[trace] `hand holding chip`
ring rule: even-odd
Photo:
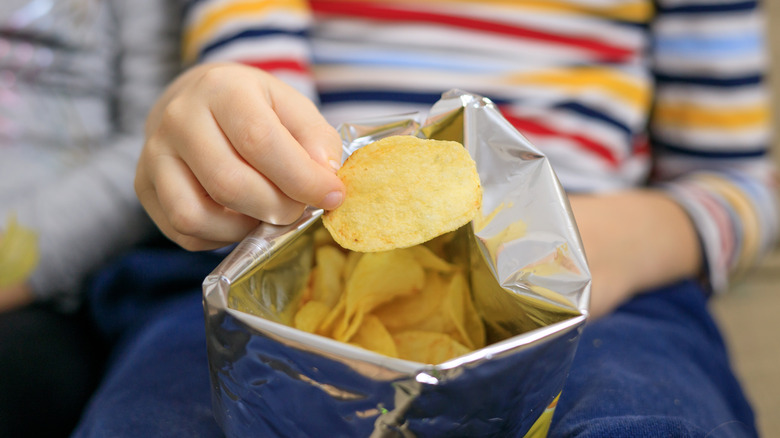
[[[147,120],[145,145],[138,163],[135,187],[141,203],[164,234],[183,247],[194,251],[217,248],[240,240],[260,222],[287,224],[298,218],[306,205],[329,209],[337,207],[343,199],[344,187],[335,173],[341,158],[341,142],[337,132],[322,117],[312,102],[289,86],[261,70],[234,64],[202,64],[187,71],[172,83],[153,108]]]

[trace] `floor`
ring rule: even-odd
[[[712,307],[732,353],[734,366],[745,387],[748,396],[753,402],[762,437],[780,437],[780,373],[777,368],[780,363],[780,245],[748,277],[732,286],[730,293],[713,299]],[[776,131],[780,134],[780,28],[780,0],[764,0],[770,25],[770,49],[773,65],[772,76],[773,88],[772,93],[775,106],[774,123]],[[780,135],[774,147],[774,160],[780,165]]]
[[[714,299],[712,307],[731,352],[734,366],[756,411],[758,425],[763,437],[780,437],[780,373],[777,368],[780,361],[780,305],[780,250],[776,250],[744,281],[735,285],[730,293]]]

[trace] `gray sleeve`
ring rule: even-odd
[[[56,184],[49,185],[38,191],[19,206],[16,212],[20,222],[36,230],[39,237],[40,262],[29,281],[38,300],[54,301],[65,310],[72,308],[78,303],[80,290],[84,279],[99,264],[118,252],[140,241],[153,228],[136,199],[133,188],[134,164],[137,157],[139,137],[125,136],[114,140],[112,147],[99,152],[87,163],[67,175]]]
[[[16,212],[20,221],[37,230],[40,237],[40,264],[30,280],[38,299],[58,302],[63,308],[72,308],[79,300],[79,294],[85,278],[98,266],[112,256],[138,242],[154,228],[138,202],[133,187],[136,163],[143,144],[143,127],[147,112],[165,86],[179,70],[179,12],[175,2],[163,0],[141,0],[136,2],[112,1],[118,33],[117,62],[114,133],[100,149],[79,167],[70,172],[55,184],[43,188],[23,203]]]

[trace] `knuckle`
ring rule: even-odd
[[[265,221],[266,222],[277,225],[287,225],[292,223],[301,216],[306,206],[303,204],[295,202],[288,203],[290,204],[283,207],[277,208],[273,214],[269,214]]]
[[[250,154],[260,160],[266,159],[273,147],[275,140],[278,135],[279,126],[273,123],[265,121],[247,124],[239,134],[237,139],[238,145],[243,153]]]
[[[179,235],[186,236],[195,236],[199,234],[203,228],[203,218],[198,209],[186,205],[182,205],[182,203],[178,203],[173,205],[168,216],[168,220],[172,229]]]
[[[138,165],[151,166],[156,158],[163,154],[163,152],[166,148],[166,139],[162,126],[149,134],[139,156]]]
[[[192,113],[191,109],[193,105],[184,97],[180,96],[176,96],[169,101],[161,111],[159,122],[155,128],[148,133],[147,140],[147,146],[152,147],[165,144],[165,139],[186,128],[188,122],[188,118]]]
[[[233,81],[226,81],[225,77],[230,74],[229,71],[231,67],[227,65],[215,65],[203,71],[198,79],[199,85],[200,86],[207,90],[212,90],[225,89],[223,88],[228,85]]]
[[[208,178],[206,189],[212,199],[217,203],[231,208],[239,204],[244,195],[246,186],[243,176],[235,169],[226,169],[222,168],[214,171]]]

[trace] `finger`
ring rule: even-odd
[[[210,112],[205,109],[198,112],[191,111],[187,119],[188,123],[169,124],[177,127],[175,131],[170,131],[165,141],[170,144],[181,145],[177,151],[197,182],[216,205],[223,206],[240,213],[262,221],[277,224],[287,224],[298,218],[304,209],[305,205],[288,197],[264,176],[251,166],[235,151],[226,138]],[[165,201],[175,202],[175,199],[160,200],[165,205]],[[193,125],[198,129],[190,129]]]
[[[257,220],[221,206],[212,200],[183,161],[177,157],[169,155],[154,156],[151,172],[154,176],[153,183],[154,196],[146,195],[149,199],[145,206],[165,234],[187,249],[203,249],[204,246],[215,247],[240,240],[258,224]],[[195,238],[197,243],[186,243],[189,238]]]
[[[342,143],[338,132],[329,124],[310,100],[292,90],[284,90],[292,87],[282,83],[279,87],[272,88],[269,94],[271,106],[284,126],[306,151],[312,159],[326,168],[335,170],[340,167],[342,152]],[[294,93],[295,98],[288,98],[287,96]]]
[[[216,249],[226,246],[234,242],[224,242],[207,240],[179,233],[173,227],[167,220],[160,204],[156,198],[149,198],[144,204],[144,208],[160,230],[166,237],[183,248],[192,251],[200,251]]]
[[[139,162],[135,182],[135,191],[144,209],[161,232],[168,238],[182,247],[189,250],[194,251],[214,249],[224,246],[232,242],[226,242],[206,240],[180,233],[169,222],[157,197],[154,186],[146,171],[142,153],[142,158]]]
[[[225,100],[215,101],[212,107],[213,114],[229,141],[247,163],[264,175],[289,197],[302,203],[328,209],[334,208],[340,204],[344,190],[343,185],[330,166],[316,162],[288,130],[268,103],[263,93],[258,90],[257,92],[243,92],[231,99],[228,106]],[[301,106],[301,112],[296,115],[298,125],[305,124],[316,115],[315,121],[320,117],[311,103]],[[296,102],[297,93],[292,92],[290,99]],[[332,158],[327,156],[326,161]]]

